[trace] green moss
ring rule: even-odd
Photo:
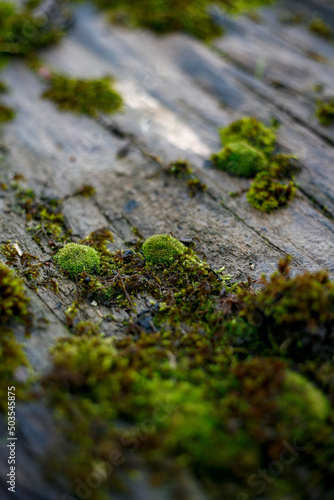
[[[259,172],[265,169],[267,165],[267,160],[262,152],[244,142],[237,142],[235,143],[230,143],[223,148],[221,152],[212,155],[211,159],[217,168],[227,171],[229,174],[241,177],[254,177]]]
[[[310,31],[328,40],[332,38],[333,34],[331,28],[324,22],[322,18],[318,17],[314,17],[311,22],[309,26]]]
[[[16,114],[14,109],[5,105],[4,104],[0,102],[0,123],[6,123],[13,120],[15,118]]]
[[[200,39],[207,40],[216,37],[222,33],[222,29],[212,21],[207,11],[209,3],[207,0],[183,0],[182,2],[169,0],[162,2],[159,0],[144,0],[143,2],[135,4],[129,0],[120,0],[113,2],[112,6],[105,0],[97,0],[97,4],[108,9],[112,21],[132,27],[143,27],[151,29],[162,34],[174,31],[184,31]]]
[[[207,185],[202,183],[198,178],[192,178],[187,181],[187,186],[189,190],[189,193],[191,197],[195,196],[198,193],[202,193],[206,191],[207,189]]]
[[[15,388],[11,392],[15,394],[15,401],[28,399],[28,391],[30,384],[28,379],[23,382],[18,376],[18,370],[23,368],[27,371],[31,371],[31,367],[22,347],[23,346],[16,341],[11,329],[1,326],[0,329],[0,412],[7,413],[7,411],[15,410],[15,404],[13,408],[7,407],[7,401],[14,401],[8,399],[8,388],[14,386]],[[28,373],[24,375],[28,378]]]
[[[16,212],[25,214],[27,225],[27,230],[33,234],[33,237],[37,244],[41,245],[42,242],[50,246],[54,246],[55,242],[63,242],[68,239],[70,232],[66,228],[64,216],[61,212],[62,200],[57,198],[41,197],[37,197],[33,189],[21,186],[21,182],[24,182],[24,177],[20,175],[16,175],[11,185],[11,189],[13,190],[16,202],[13,208]]]
[[[142,248],[144,256],[147,260],[153,264],[162,264],[166,265],[171,264],[176,257],[182,255],[187,251],[187,247],[180,242],[179,240],[172,236],[167,234],[163,234],[161,235],[156,235],[152,236],[145,241]]]
[[[129,0],[117,0],[111,4],[106,0],[95,0],[98,6],[106,9],[110,16],[111,20],[117,23],[132,27],[143,27],[151,29],[159,33],[167,33],[173,31],[184,31],[198,38],[205,40],[209,40],[221,34],[222,30],[213,20],[209,14],[210,0],[184,0],[180,1],[170,0],[145,0],[139,3],[134,3]],[[232,13],[237,14],[254,9],[254,8],[273,3],[271,0],[218,0],[217,4]]]
[[[96,190],[93,186],[86,184],[84,185],[73,194],[78,195],[80,195],[85,197],[88,198],[92,197],[95,194]]]
[[[43,26],[38,19],[34,18],[31,8],[27,7],[23,7],[20,9],[12,3],[6,2],[0,2],[0,53],[7,53],[13,55],[24,55],[29,53],[36,48],[44,47],[59,41],[62,35],[62,31],[58,28],[53,28],[50,23],[43,23]]]
[[[270,162],[269,171],[272,176],[277,179],[282,179],[286,178],[290,179],[294,177],[300,170],[300,166],[298,161],[298,157],[295,155],[281,153],[274,156],[273,157]]]
[[[23,280],[15,275],[14,271],[13,271],[4,264],[0,263],[0,320],[3,325],[14,319],[26,322],[28,317],[28,305],[29,301],[26,295]]]
[[[272,275],[270,279],[263,278],[263,287],[257,294],[252,290],[241,290],[239,296],[244,303],[241,316],[246,318],[250,324],[257,325],[256,329],[251,329],[248,341],[261,353],[279,354],[288,356],[297,361],[321,358],[325,360],[333,359],[334,351],[331,338],[334,326],[334,282],[330,280],[327,273],[323,271],[313,273],[307,272],[292,278],[289,273],[289,259],[280,262],[278,272]],[[262,318],[259,326],[256,318]]]
[[[334,120],[334,98],[323,100],[318,100],[316,104],[316,115],[320,123],[325,126],[329,126],[333,124]]]
[[[295,187],[293,181],[286,183],[278,182],[265,172],[263,173],[259,173],[256,177],[247,193],[247,199],[251,206],[262,211],[269,213],[280,208],[286,207],[293,198],[295,194]]]
[[[263,152],[265,154],[271,154],[276,145],[276,136],[274,128],[271,128],[266,126],[253,117],[244,117],[232,123],[228,126],[219,130],[220,135],[223,145],[229,145],[232,143],[247,143]]]
[[[75,327],[75,331],[76,335],[81,336],[88,336],[90,335],[95,336],[99,336],[101,335],[101,331],[99,325],[90,321],[79,321]]]
[[[6,92],[8,89],[7,90],[7,86],[4,82],[0,81],[0,93]]]
[[[59,109],[66,111],[71,111],[82,114],[86,114],[92,116],[96,116],[99,112],[112,113],[118,111],[122,106],[122,99],[118,93],[111,88],[111,78],[104,78],[92,80],[88,80],[65,77],[64,75],[54,74],[50,82],[50,88],[43,93],[43,97],[50,99],[56,103]]]
[[[167,169],[167,174],[168,174],[177,178],[180,178],[189,179],[193,171],[192,170],[190,165],[188,161],[182,160],[177,160],[175,161],[170,163]]]
[[[277,459],[286,446],[307,442],[308,453],[300,456],[299,461],[290,462],[282,481],[276,476],[272,486],[268,485],[268,494],[273,498],[282,496],[287,480],[290,491],[307,491],[313,479],[299,478],[298,469],[302,466],[308,471],[316,471],[322,488],[326,491],[326,474],[325,455],[319,465],[319,445],[329,450],[333,444],[330,427],[325,423],[330,409],[326,397],[302,376],[294,373],[281,360],[258,358],[239,363],[218,336],[205,336],[191,332],[184,334],[162,332],[149,335],[142,334],[136,339],[125,337],[119,340],[93,336],[70,337],[58,340],[52,352],[52,369],[42,382],[46,396],[59,416],[59,424],[71,444],[74,455],[61,456],[62,467],[76,485],[76,478],[85,478],[93,461],[107,462],[111,450],[118,450],[125,456],[134,449],[144,461],[150,478],[154,477],[152,470],[162,475],[161,482],[167,481],[172,469],[174,482],[182,481],[183,475],[190,472],[196,477],[204,491],[214,498],[229,498],[232,487],[233,498],[241,488],[248,492],[253,492],[246,484],[251,473]],[[101,485],[103,493],[115,485],[113,477]],[[80,470],[73,457],[80,452]],[[127,471],[126,460],[121,472]],[[119,470],[115,468],[114,475],[119,477]],[[50,461],[58,459],[49,456]]]
[[[96,250],[88,246],[75,243],[68,243],[59,251],[55,257],[56,263],[73,278],[80,273],[84,271],[91,273],[98,271],[100,263],[100,258]]]
[[[185,180],[189,193],[191,197],[195,196],[198,193],[202,193],[207,190],[207,186],[198,179],[193,173],[191,166],[188,161],[182,160],[176,160],[168,165],[168,168],[164,170],[167,174],[176,178]]]
[[[284,388],[286,393],[280,404],[280,408],[285,413],[290,405],[293,407],[297,418],[302,418],[310,419],[326,420],[330,413],[330,405],[328,400],[323,393],[299,373],[287,370],[285,375]]]

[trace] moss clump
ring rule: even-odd
[[[330,98],[332,99],[322,100],[318,100],[316,104],[316,115],[320,123],[325,126],[330,126],[334,121],[334,98]]]
[[[49,45],[59,41],[62,35],[62,31],[58,28],[53,28],[51,23],[41,23],[39,19],[34,17],[32,9],[28,7],[24,7],[19,10],[17,6],[12,3],[6,2],[0,2],[0,53],[8,53],[14,55],[25,55],[29,53],[34,49]]]
[[[10,320],[17,319],[26,322],[28,317],[28,305],[29,301],[26,295],[23,280],[15,275],[14,271],[13,271],[4,264],[0,263],[0,316],[1,324],[7,324]]]
[[[257,293],[252,290],[240,290],[239,297],[244,304],[240,314],[252,325],[258,324],[258,319],[261,318],[261,322],[252,332],[248,340],[257,351],[263,353],[287,355],[293,359],[301,361],[320,358],[327,360],[332,359],[334,354],[333,332],[334,328],[334,282],[330,280],[327,273],[323,271],[312,273],[308,272],[291,278],[289,271],[289,258],[280,262],[278,272],[272,275],[270,279],[263,278],[263,288]]]
[[[16,114],[14,109],[5,105],[4,104],[0,102],[0,123],[6,123],[13,120],[15,118]]]
[[[274,150],[276,143],[276,135],[274,129],[266,126],[255,118],[253,117],[244,117],[232,123],[228,126],[219,130],[220,135],[223,145],[229,145],[232,143],[246,143],[256,148],[266,154],[270,154]]]
[[[58,74],[54,74],[50,82],[50,88],[43,93],[43,97],[52,100],[57,104],[58,108],[64,111],[71,111],[82,114],[86,114],[92,116],[96,116],[99,112],[112,113],[118,111],[122,106],[122,98],[116,91],[111,88],[111,78],[106,78],[89,80],[70,78]]]
[[[267,160],[262,152],[244,142],[237,142],[235,143],[230,143],[223,148],[221,152],[212,155],[211,159],[217,168],[227,171],[229,174],[241,177],[254,177],[259,172],[265,169],[267,165]]]
[[[225,146],[219,153],[211,155],[211,159],[215,166],[239,177],[256,177],[247,193],[247,199],[253,207],[269,213],[288,204],[295,194],[295,187],[293,182],[285,183],[279,181],[285,178],[291,179],[299,169],[296,156],[283,153],[275,154],[274,150],[276,146],[276,135],[275,130],[278,126],[273,124],[271,128],[267,127],[256,119],[251,117],[245,117],[220,130],[221,139]]]
[[[332,38],[333,34],[331,28],[319,17],[314,17],[311,22],[309,26],[310,31],[328,40]]]
[[[280,208],[286,207],[293,198],[295,194],[295,187],[293,182],[284,183],[276,181],[272,176],[265,172],[262,172],[257,175],[248,192],[247,193],[247,199],[251,206],[262,211],[269,213]]]
[[[143,244],[142,249],[144,255],[147,260],[153,264],[162,264],[167,265],[172,263],[177,257],[186,253],[187,247],[183,244],[176,238],[170,235],[166,234],[159,235],[154,235],[148,238]]]
[[[94,249],[85,245],[82,245],[74,243],[68,243],[61,249],[55,257],[56,263],[73,278],[82,272],[93,273],[99,270],[100,258],[98,252]]]

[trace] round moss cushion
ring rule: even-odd
[[[84,271],[91,273],[98,271],[100,260],[99,255],[96,250],[88,246],[75,243],[68,243],[59,251],[55,258],[57,264],[72,277]]]
[[[178,239],[170,235],[166,234],[161,234],[152,236],[145,241],[142,248],[145,258],[150,262],[154,264],[170,264],[173,262],[174,258],[185,253],[187,249],[187,247],[181,243]]]

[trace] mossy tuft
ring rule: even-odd
[[[227,171],[231,175],[248,178],[253,177],[259,172],[265,169],[267,165],[267,161],[265,155],[260,151],[254,147],[244,142],[237,142],[233,143],[230,143],[223,148],[219,153],[213,154],[211,158],[215,166],[220,169]]]
[[[244,117],[232,123],[228,126],[219,130],[221,139],[224,146],[233,143],[245,142],[261,151],[265,154],[270,154],[274,150],[276,143],[276,134],[274,129],[265,125],[253,117]]]
[[[55,257],[55,260],[59,267],[60,267],[69,274],[72,278],[84,271],[91,273],[98,271],[100,263],[100,258],[98,253],[95,249],[88,246],[75,243],[68,243],[61,249]]]
[[[154,235],[148,238],[144,243],[142,247],[143,254],[147,260],[153,264],[163,264],[167,265],[173,263],[174,259],[183,254],[187,252],[187,247],[176,238],[168,234],[161,234],[159,235]]]
[[[106,78],[87,80],[67,77],[59,74],[52,75],[50,83],[50,88],[43,93],[43,97],[52,100],[57,104],[58,108],[64,111],[72,111],[81,114],[85,114],[91,116],[96,116],[99,112],[112,113],[118,111],[122,106],[122,98],[111,86],[111,78]]]
[[[280,208],[286,207],[293,198],[295,194],[296,189],[292,181],[285,183],[275,180],[272,176],[265,172],[260,172],[256,177],[249,190],[247,193],[247,199],[251,206],[262,211],[269,213]]]

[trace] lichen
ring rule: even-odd
[[[329,126],[333,124],[334,122],[334,98],[328,98],[330,99],[318,100],[317,99],[316,106],[316,115],[320,123],[325,126]]]
[[[265,172],[258,174],[252,184],[247,194],[247,199],[251,206],[262,211],[269,213],[280,208],[286,207],[293,198],[295,194],[295,187],[292,181],[285,183],[275,180],[272,176]]]
[[[267,165],[267,160],[262,152],[244,142],[228,143],[218,154],[213,154],[211,158],[215,166],[220,169],[227,171],[229,174],[241,177],[247,177],[245,178],[254,177],[259,172],[265,169]]]
[[[69,276],[73,278],[83,271],[90,273],[98,271],[100,263],[100,258],[98,252],[94,249],[85,245],[74,243],[68,243],[60,250],[55,257],[56,262],[60,268],[67,272]]]
[[[144,243],[142,248],[144,256],[147,260],[153,264],[162,264],[166,265],[171,264],[176,257],[182,255],[187,251],[187,247],[181,243],[178,239],[170,235],[166,234],[161,234],[159,235],[154,235],[148,238]]]
[[[271,127],[268,127],[253,117],[244,117],[232,123],[228,126],[219,130],[221,140],[224,146],[229,145],[232,143],[246,143],[255,148],[261,151],[265,154],[271,154],[276,145],[276,136],[275,129]]]
[[[43,93],[43,97],[51,100],[55,102],[58,108],[64,111],[72,111],[81,114],[86,114],[90,116],[96,116],[99,112],[112,113],[118,111],[122,106],[122,98],[111,86],[111,78],[106,78],[87,80],[67,77],[59,74],[54,74],[49,82],[50,88]]]

